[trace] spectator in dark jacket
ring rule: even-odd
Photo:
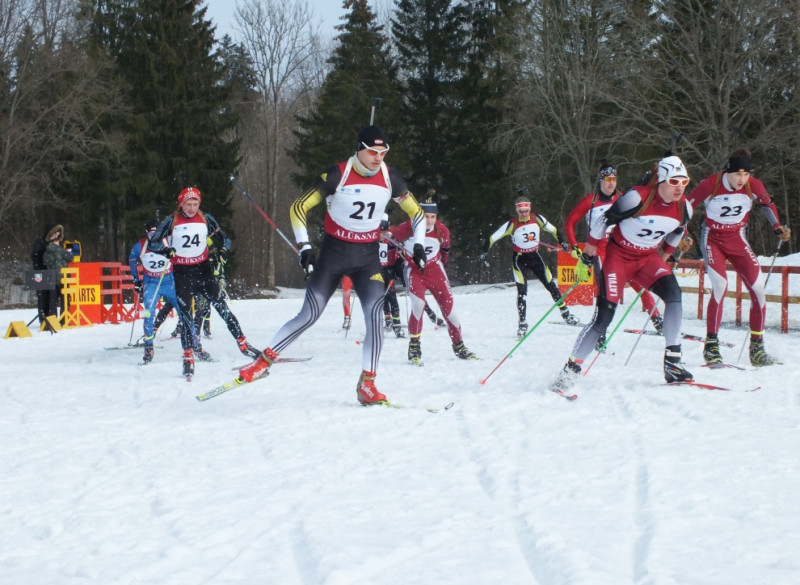
[[[51,298],[49,315],[54,315],[58,316],[63,309],[63,304],[60,280],[61,275],[60,272],[62,268],[66,268],[74,259],[73,253],[60,245],[63,239],[63,227],[58,225],[47,235],[48,243],[43,255],[43,259],[46,269],[56,271],[58,284],[57,289],[50,294],[56,298]]]
[[[51,223],[46,225],[41,235],[35,241],[32,247],[31,258],[33,270],[45,270],[49,268],[45,260],[45,255],[51,242],[60,249],[60,243],[63,238],[63,225]],[[41,325],[49,315],[57,315],[59,295],[56,284],[50,289],[37,290],[38,317]],[[51,257],[56,255],[60,257],[61,253],[52,252]],[[72,254],[67,262],[72,260]],[[60,277],[56,276],[54,282]],[[69,254],[66,250],[62,252]]]

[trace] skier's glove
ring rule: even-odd
[[[572,246],[570,253],[573,258],[578,259],[580,258],[582,254],[582,250],[578,244],[576,244]]]
[[[413,255],[412,259],[414,263],[420,271],[424,270],[426,263],[426,256],[424,248],[422,244],[416,243],[413,248]]]
[[[309,243],[305,243],[300,249],[300,253],[299,262],[301,266],[305,271],[307,275],[313,272],[313,268],[316,261],[316,259],[311,246]]]
[[[582,253],[576,266],[576,278],[578,282],[586,282],[591,278],[592,274],[593,256]]]
[[[479,255],[479,260],[487,267],[491,266],[487,260],[487,254],[484,252]]]
[[[791,229],[787,226],[779,226],[774,230],[779,239],[782,242],[786,242],[790,240],[791,236]]]
[[[175,248],[171,247],[165,247],[161,252],[162,255],[170,259],[175,257],[176,253],[176,252]]]
[[[143,292],[143,283],[140,281],[135,281],[133,285],[134,291],[135,291],[137,295],[141,296]]]

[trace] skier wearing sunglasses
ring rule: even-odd
[[[622,301],[625,284],[632,282],[650,291],[663,300],[665,305],[663,327],[666,348],[663,363],[664,376],[667,382],[679,382],[693,379],[693,375],[681,365],[681,349],[679,339],[682,316],[681,290],[667,260],[682,240],[692,212],[684,197],[684,192],[689,181],[689,175],[681,159],[676,156],[668,156],[658,162],[646,184],[634,186],[618,199],[603,213],[596,216],[590,227],[588,241],[576,267],[577,278],[582,281],[588,280],[594,263],[594,255],[599,244],[604,241],[610,227],[617,226],[609,236],[596,304],[596,310],[591,320],[580,332],[567,362],[551,386],[551,390],[560,393],[574,385],[581,370],[581,365],[611,324],[617,305]]]

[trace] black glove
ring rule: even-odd
[[[422,244],[416,243],[418,244],[414,244],[413,251],[413,255],[412,259],[414,263],[420,271],[424,270],[426,263],[426,256],[424,248]]]
[[[299,262],[301,266],[306,272],[306,274],[310,274],[313,270],[313,266],[316,261],[316,259],[310,244],[305,244],[300,251]]]
[[[134,291],[139,295],[141,296],[143,292],[143,283],[140,281],[135,281],[133,284]]]
[[[176,253],[176,252],[175,248],[171,247],[165,247],[161,252],[162,255],[170,259],[175,257]]]
[[[569,253],[571,250],[570,246],[568,242],[564,240],[560,240],[559,243],[563,251]]]
[[[485,266],[487,267],[491,266],[490,265],[486,258],[487,258],[487,254],[484,252],[482,252],[479,256],[479,260],[484,263]]]

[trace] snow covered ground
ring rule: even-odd
[[[426,321],[422,341],[425,367],[414,368],[406,363],[407,342],[387,333],[377,387],[408,409],[360,408],[355,399],[364,322],[357,304],[352,331],[342,332],[341,297],[335,296],[321,320],[284,354],[314,357],[308,362],[275,365],[269,378],[201,403],[194,396],[234,376],[233,367],[246,363],[216,314],[205,346],[219,361],[199,364],[192,383],[182,380],[178,341],[161,341],[153,364],[139,368],[140,350],[107,351],[103,348],[128,344],[131,325],[103,325],[1,341],[2,355],[0,567],[0,584],[154,584],[407,585],[411,584],[598,585],[715,585],[750,584],[793,585],[800,582],[800,467],[800,372],[800,307],[790,307],[790,334],[779,333],[779,306],[769,305],[766,348],[786,364],[755,370],[743,356],[744,371],[702,369],[701,343],[684,341],[684,360],[698,380],[728,386],[731,392],[662,386],[662,338],[642,336],[628,366],[624,365],[638,337],[619,331],[576,390],[581,398],[571,403],[546,390],[568,355],[579,329],[558,324],[554,311],[483,385],[479,383],[515,345],[515,293],[512,287],[485,285],[456,289],[456,309],[462,320],[466,344],[483,359],[464,363],[453,356],[446,331]],[[286,291],[285,298],[232,303],[249,339],[261,347],[300,306],[302,291]],[[733,303],[729,298],[721,339],[737,345],[722,351],[726,361],[736,362],[747,330],[733,326]],[[530,283],[528,320],[533,325],[551,305],[539,283]],[[703,336],[705,325],[696,319],[696,296],[685,295],[684,332]],[[34,310],[0,312],[0,326],[33,317]],[[624,326],[639,328],[646,318],[637,305]],[[431,415],[423,408],[453,402],[454,408]],[[777,295],[780,278],[773,276],[769,290]],[[574,308],[584,321],[592,308]],[[799,275],[793,277],[792,295],[800,289]]]

